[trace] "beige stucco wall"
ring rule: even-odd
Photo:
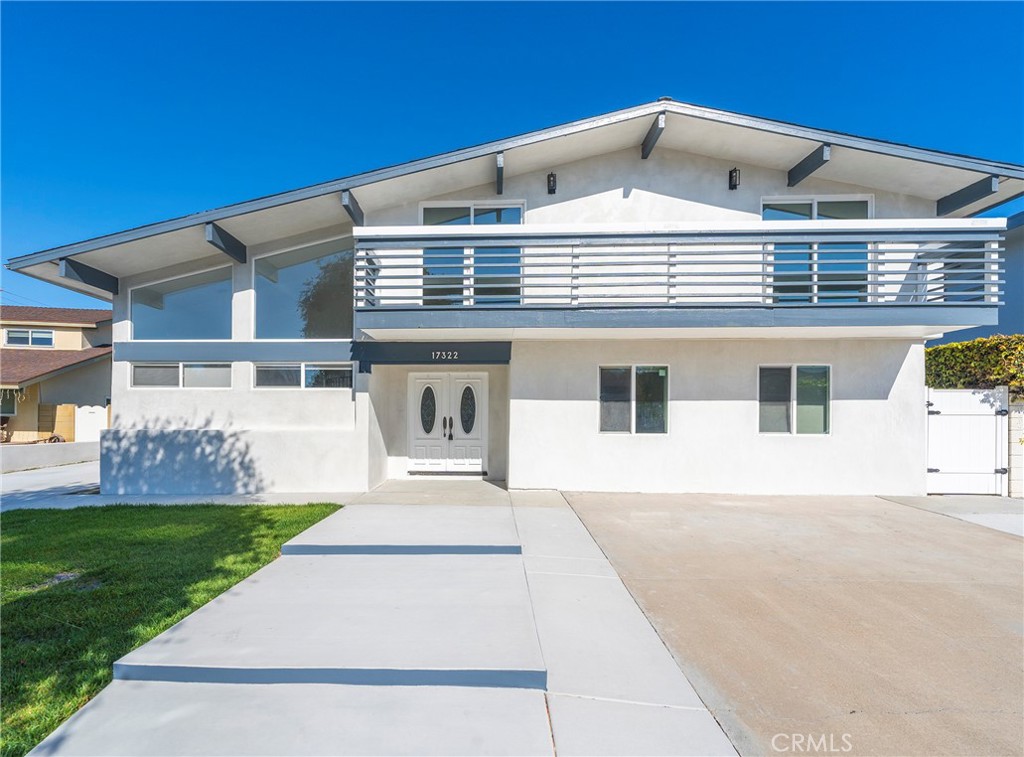
[[[12,435],[9,441],[16,442],[24,442],[35,441],[41,437],[38,431],[38,419],[39,389],[38,385],[33,385],[26,388],[19,393],[16,415],[10,417],[8,421],[8,430]]]
[[[923,345],[897,340],[789,341],[764,339],[744,341],[514,342],[510,374],[509,486],[515,488],[558,488],[567,490],[789,494],[923,494],[925,489],[925,405]],[[832,366],[831,433],[825,436],[758,434],[758,366],[762,364],[827,364]],[[669,366],[669,433],[659,435],[603,434],[599,432],[598,367],[621,364]]]

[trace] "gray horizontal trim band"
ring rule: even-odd
[[[143,362],[169,362],[188,361],[221,362],[250,361],[257,362],[346,362],[352,360],[352,342],[252,342],[233,341],[213,342],[167,341],[163,342],[123,342],[114,344],[113,353],[115,361]]]
[[[443,686],[545,689],[547,682],[546,670],[470,669],[417,669],[294,667],[244,667],[147,664],[115,662],[113,666],[113,677],[117,680],[210,683],[263,684],[335,684],[389,686]]]
[[[998,307],[880,306],[867,307],[857,304],[850,307],[815,306],[803,308],[771,308],[757,307],[735,308],[655,308],[633,307],[591,309],[577,308],[559,308],[504,310],[475,309],[457,310],[429,309],[356,312],[356,328],[366,330],[427,328],[434,329],[469,328],[673,328],[837,326],[859,327],[872,326],[975,326],[998,324]]]

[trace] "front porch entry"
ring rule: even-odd
[[[409,472],[413,474],[487,474],[488,432],[487,428],[488,408],[487,373],[430,372],[426,373],[410,373],[408,381]]]

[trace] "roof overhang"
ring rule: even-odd
[[[226,264],[271,243],[342,237],[351,233],[352,223],[379,209],[476,186],[626,148],[636,148],[638,160],[664,148],[787,172],[791,186],[807,176],[934,200],[944,216],[957,217],[973,216],[1024,194],[1024,166],[909,146],[666,100],[651,103],[397,165],[14,258],[8,268],[109,301],[119,279],[183,263],[220,260]],[[74,265],[60,266],[68,258]]]

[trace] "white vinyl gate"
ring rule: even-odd
[[[965,494],[1008,495],[1008,391],[1005,386],[994,389],[966,389],[948,390],[928,389],[928,492],[932,494]]]

